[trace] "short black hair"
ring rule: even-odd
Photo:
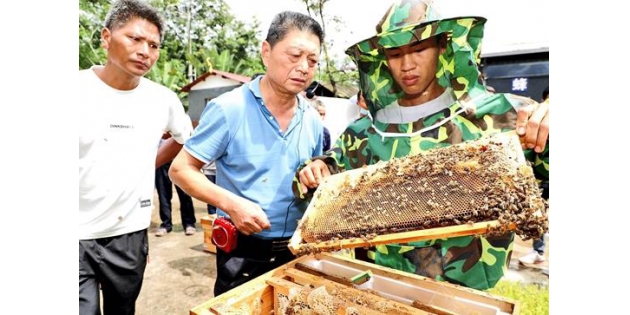
[[[131,20],[135,18],[142,18],[154,24],[158,29],[159,34],[161,39],[163,33],[164,23],[162,18],[156,9],[143,1],[137,0],[119,0],[112,5],[105,19],[105,27],[112,30],[123,26]]]
[[[291,31],[295,29],[302,31],[307,31],[317,36],[320,42],[320,47],[323,43],[324,39],[324,33],[322,27],[316,20],[309,16],[301,13],[289,11],[285,11],[276,15],[271,23],[267,36],[265,40],[269,43],[272,48],[280,41]]]

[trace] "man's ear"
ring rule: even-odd
[[[101,34],[101,42],[102,48],[106,50],[109,48],[109,44],[111,39],[111,31],[107,28],[103,28]]]
[[[270,57],[271,52],[271,48],[270,44],[266,41],[263,41],[261,48],[261,54],[263,63],[265,66],[265,67],[269,66],[267,64]]]

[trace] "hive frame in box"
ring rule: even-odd
[[[519,313],[519,303],[513,300],[492,295],[484,292],[399,271],[369,263],[326,253],[304,256],[286,264],[206,302],[199,305],[190,310],[190,315],[213,314],[272,314],[281,314],[279,307],[279,294],[287,296],[291,290],[300,289],[312,290],[324,286],[329,293],[342,292],[347,296],[354,296],[359,300],[365,301],[363,305],[352,305],[361,314],[457,314],[502,315]],[[333,281],[328,278],[298,270],[297,264],[306,265],[325,274],[333,274],[338,278],[350,279],[357,274],[369,271],[372,277],[359,285],[348,285]],[[373,309],[375,305],[382,308],[378,313]],[[345,310],[339,308],[336,313],[343,314]],[[349,306],[347,302],[344,307]]]

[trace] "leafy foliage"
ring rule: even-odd
[[[330,82],[333,88],[333,92],[336,93],[336,84],[351,85],[356,85],[359,79],[358,72],[354,70],[354,65],[348,57],[343,58],[343,63],[339,66],[335,64],[334,56],[330,56],[328,52],[329,48],[335,43],[332,39],[327,38],[322,46],[324,58],[323,66],[323,72],[328,82]],[[327,27],[330,31],[331,26],[337,29],[343,26],[344,22],[339,16],[326,14],[324,13],[325,5],[331,0],[298,0],[304,4],[305,4],[308,14],[319,22],[326,34],[327,34]]]
[[[532,284],[522,284],[517,282],[501,280],[494,288],[488,290],[488,293],[513,299],[520,302],[520,315],[540,315],[549,314],[549,287]]]
[[[153,0],[154,6],[161,8],[167,22],[167,28],[162,45],[169,48],[167,58],[191,61],[198,75],[210,69],[210,64],[215,69],[249,75],[262,70],[262,63],[258,55],[260,42],[257,38],[258,34],[259,21],[255,20],[248,24],[238,20],[231,14],[228,5],[221,0],[196,1],[192,0]],[[231,59],[232,63],[227,63],[222,60],[216,60],[220,56],[225,56],[221,58]],[[190,16],[190,25],[187,24]]]
[[[261,42],[257,39],[259,22],[255,19],[249,24],[236,19],[223,0],[207,0],[203,1],[185,0],[152,0],[152,4],[162,12],[166,25],[161,45],[160,57],[147,77],[172,89],[177,92],[189,82],[186,64],[192,64],[195,74],[200,75],[211,69],[215,69],[247,75],[251,75],[257,72],[264,72],[262,63],[258,53]],[[104,64],[106,60],[106,53],[100,46],[100,37],[105,17],[111,5],[110,0],[79,0],[79,69],[86,69],[93,65]]]
[[[110,5],[109,0],[79,0],[79,69],[85,69],[94,65],[103,64],[106,59],[106,54],[100,47],[100,42],[102,26],[108,9]]]

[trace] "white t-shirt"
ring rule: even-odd
[[[422,118],[440,111],[452,105],[456,100],[451,88],[447,88],[440,96],[428,102],[419,105],[411,106],[400,106],[397,100],[386,107],[380,110],[376,114],[376,120],[385,123],[390,123],[400,124],[414,122]]]
[[[176,94],[163,86],[142,77],[136,89],[128,91],[117,90],[104,83],[94,72],[95,68],[79,71],[79,191],[79,240],[114,236],[137,231],[149,227],[153,203],[155,164],[158,146],[163,133],[168,131],[178,143],[182,144],[191,136],[192,124]]]

